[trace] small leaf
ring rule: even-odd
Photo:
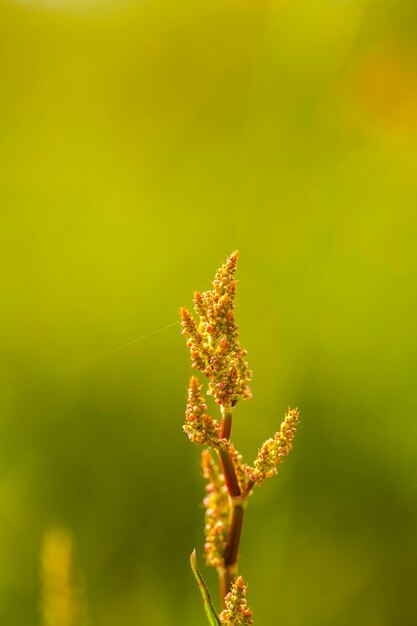
[[[210,625],[213,626],[221,626],[220,620],[213,606],[210,596],[209,592],[206,585],[197,568],[196,555],[195,548],[190,556],[190,563],[192,571],[197,581],[201,594],[203,601],[206,614]]]

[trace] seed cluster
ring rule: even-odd
[[[252,613],[247,605],[246,594],[247,585],[245,585],[241,575],[234,582],[230,591],[225,598],[225,610],[220,615],[220,621],[225,626],[249,626],[253,624]]]
[[[199,319],[198,323],[187,309],[181,308],[182,332],[187,339],[187,345],[190,350],[192,367],[203,372],[209,380],[208,393],[213,396],[219,405],[231,407],[235,406],[239,399],[247,399],[252,397],[249,385],[252,374],[245,359],[247,351],[241,348],[238,337],[238,330],[234,314],[234,301],[236,293],[236,281],[234,277],[238,255],[236,250],[217,272],[213,283],[213,289],[202,293],[198,292],[194,293],[194,310]]]
[[[212,417],[205,412],[207,408],[204,398],[201,393],[202,386],[194,375],[190,380],[188,390],[188,399],[185,417],[185,422],[183,429],[186,433],[191,441],[210,447],[217,447],[219,444],[220,430],[220,424]]]
[[[206,495],[203,501],[205,509],[205,543],[204,547],[207,566],[220,567],[223,565],[229,524],[229,507],[228,494],[223,475],[220,470],[212,455],[207,449],[202,452],[202,465],[203,475],[206,481]]]
[[[289,409],[278,431],[273,438],[266,440],[263,444],[254,463],[254,467],[245,469],[252,481],[259,485],[267,478],[277,474],[277,467],[290,452],[292,448],[292,441],[294,438],[295,431],[299,421],[299,414],[298,409]]]

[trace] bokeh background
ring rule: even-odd
[[[85,603],[84,617],[70,626],[205,625],[200,599],[188,565],[189,552],[196,545],[202,562],[203,483],[198,470],[199,452],[181,431],[190,362],[177,321],[179,305],[191,306],[192,291],[207,289],[217,267],[235,247],[240,251],[237,317],[254,376],[254,399],[236,410],[234,441],[250,462],[262,441],[276,430],[289,403],[301,407],[302,421],[292,456],[250,501],[241,551],[241,567],[257,626],[415,626],[417,565],[417,245],[417,3],[413,0],[175,0],[119,1],[83,0],[0,1],[1,228],[0,525],[0,622],[6,626],[36,626],[42,624],[41,554],[46,537],[72,536],[75,572]],[[215,572],[204,571],[217,603]]]

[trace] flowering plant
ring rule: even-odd
[[[209,414],[203,391],[203,386],[195,375],[190,378],[188,389],[188,399],[183,429],[191,441],[202,445],[202,469],[206,484],[206,495],[203,502],[205,509],[205,553],[206,565],[217,568],[223,605],[223,610],[218,617],[213,606],[206,586],[197,568],[195,550],[191,556],[191,566],[200,588],[210,624],[246,626],[253,624],[252,614],[246,602],[246,586],[242,577],[238,575],[238,556],[245,506],[255,487],[277,473],[277,467],[290,452],[299,416],[297,409],[288,410],[278,432],[263,443],[252,466],[245,464],[231,440],[232,421],[234,410],[239,400],[251,399],[252,395],[249,385],[252,375],[246,360],[247,352],[240,345],[234,311],[236,288],[235,274],[238,257],[236,250],[217,272],[210,291],[194,293],[195,318],[185,307],[180,310],[182,330],[189,348],[193,368],[203,373],[208,379],[208,393],[220,407],[220,423]]]

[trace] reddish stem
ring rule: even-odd
[[[225,597],[230,590],[232,584],[237,575],[237,562],[243,522],[244,508],[241,498],[241,492],[232,459],[228,451],[224,449],[219,449],[218,453],[223,473],[231,504],[230,528],[224,561],[224,567],[219,570],[220,582],[220,587],[223,603]],[[230,438],[232,423],[232,410],[222,407],[221,438],[229,440]]]
[[[238,554],[243,523],[244,509],[242,502],[238,504],[233,504],[231,517],[230,530],[225,558],[225,565],[227,569],[232,569],[236,566],[238,558]]]
[[[229,454],[226,450],[220,449],[218,452],[226,485],[230,498],[234,498],[239,497],[241,493],[237,478],[233,464],[233,462]]]
[[[222,408],[222,415],[221,428],[220,437],[229,440],[230,438],[232,423],[232,409],[226,409]]]

